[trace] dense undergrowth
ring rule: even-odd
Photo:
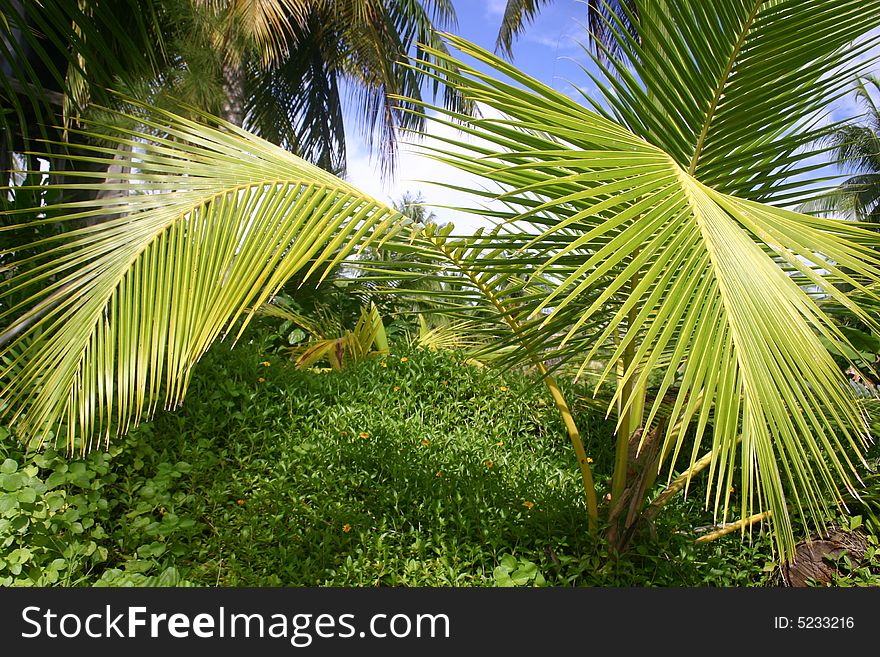
[[[535,585],[572,586],[758,586],[772,583],[773,558],[768,540],[758,532],[743,540],[738,533],[708,544],[694,544],[694,528],[713,523],[703,509],[698,481],[687,500],[673,502],[625,556],[610,556],[599,541],[588,537],[578,472],[562,424],[541,383],[531,377],[465,364],[453,355],[414,349],[366,360],[336,372],[301,371],[256,342],[233,348],[217,344],[196,370],[186,403],[80,460],[51,451],[24,454],[9,435],[0,444],[0,585],[121,585],[190,583],[201,586],[455,586]],[[613,426],[575,400],[576,417],[600,482],[610,477]],[[871,583],[874,571],[861,569],[840,583]],[[588,393],[587,389],[568,389],[571,400]]]

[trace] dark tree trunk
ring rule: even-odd
[[[824,586],[830,584],[837,569],[834,562],[846,554],[854,568],[860,565],[864,557],[868,543],[865,535],[858,531],[850,532],[831,527],[823,535],[815,535],[797,544],[794,558],[782,566],[782,578],[785,585],[793,587],[804,587],[812,585]]]
[[[629,438],[626,479],[626,486],[622,495],[609,511],[606,539],[611,547],[620,553],[626,549],[642,519],[642,513],[649,490],[655,480],[660,455],[659,450],[665,430],[665,422],[649,432],[639,451],[638,447],[644,431],[640,429]]]

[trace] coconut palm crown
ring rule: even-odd
[[[803,211],[817,214],[838,213],[840,216],[874,224],[880,223],[880,112],[873,97],[880,91],[880,80],[870,74],[860,81],[856,91],[856,98],[864,108],[866,114],[858,120],[841,125],[827,140],[832,147],[835,159],[849,176],[837,187],[802,206]]]

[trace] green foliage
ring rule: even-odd
[[[386,330],[380,313],[374,302],[366,303],[361,307],[358,319],[353,329],[345,329],[341,320],[325,306],[320,306],[311,316],[301,313],[292,302],[278,297],[272,302],[265,304],[258,309],[259,314],[282,319],[282,324],[274,332],[282,337],[287,334],[287,340],[291,345],[286,352],[290,357],[295,357],[297,368],[307,368],[326,360],[333,369],[341,369],[347,364],[371,356],[387,354],[389,350]],[[305,337],[304,330],[310,334],[311,340],[305,344],[300,344]]]
[[[134,572],[128,572],[117,569],[107,570],[93,586],[98,587],[193,587],[192,583],[182,578],[176,568],[168,567],[157,575],[149,576]]]
[[[7,435],[0,456],[0,531],[3,585],[100,586],[755,586],[769,582],[774,556],[766,533],[743,541],[737,533],[710,544],[695,544],[692,526],[713,522],[702,506],[706,489],[695,479],[689,498],[672,503],[627,555],[612,556],[600,538],[589,538],[577,474],[561,420],[540,381],[530,375],[464,364],[464,355],[392,347],[393,354],[322,374],[298,370],[278,354],[266,351],[265,337],[251,330],[249,340],[233,349],[216,345],[194,376],[187,403],[176,412],[164,412],[103,452],[94,452],[84,459],[64,457],[50,450],[24,456]],[[612,426],[589,409],[586,387],[567,388],[601,489],[606,490],[613,456]],[[872,582],[871,561],[838,576],[840,586]]]
[[[880,545],[878,545],[878,538],[876,534],[872,534],[867,537],[868,544],[864,554],[858,562],[853,562],[849,554],[844,552],[833,562],[836,568],[832,575],[831,585],[843,587],[864,586],[880,587]]]
[[[854,516],[860,518],[867,530],[873,534],[880,535],[880,473],[878,469],[880,461],[876,458],[869,460],[869,471],[862,479],[862,486],[858,489],[859,499],[851,508]]]
[[[500,564],[493,570],[493,578],[497,587],[509,587],[529,585],[538,586],[546,586],[546,581],[535,563],[524,558],[516,558],[508,553],[500,558]]]
[[[349,44],[359,73],[366,69],[364,107],[376,126],[422,129],[425,109],[442,125],[459,128],[476,139],[452,139],[431,155],[481,178],[471,210],[501,221],[509,231],[464,240],[474,286],[488,298],[515,297],[519,320],[505,322],[521,352],[588,365],[600,361],[622,410],[611,508],[639,510],[652,476],[631,483],[627,441],[639,430],[647,461],[689,455],[693,466],[707,449],[714,505],[722,518],[769,513],[779,552],[792,555],[795,510],[818,527],[835,513],[832,502],[850,488],[869,437],[860,404],[820,336],[842,355],[860,352],[817,303],[816,293],[828,295],[877,332],[878,321],[843,293],[844,284],[880,299],[871,287],[880,277],[876,231],[786,210],[822,178],[806,147],[835,128],[815,119],[870,62],[861,56],[879,43],[880,0],[787,0],[756,2],[613,2],[638,9],[637,38],[615,17],[609,26],[619,57],[599,58],[598,94],[582,105],[459,37],[432,34],[418,2],[367,4],[400,8],[403,49],[375,48],[379,14],[345,8],[331,16],[330,42]],[[41,241],[36,256],[10,265],[0,296],[28,291],[23,302],[0,312],[18,334],[3,346],[0,370],[4,419],[37,443],[49,428],[90,446],[149,417],[158,402],[176,408],[186,393],[192,369],[212,343],[291,280],[313,281],[343,265],[351,254],[392,242],[405,222],[400,212],[229,123],[208,127],[169,112],[132,104],[128,126],[94,125],[78,134],[84,141],[100,137],[108,147],[82,146],[60,189],[67,193],[102,193],[90,203],[54,205],[65,225],[91,224],[88,228]],[[294,117],[315,87],[301,73],[298,48],[281,49],[294,68],[271,81],[293,80],[296,89],[258,83]],[[233,86],[257,64],[243,42],[275,30],[223,40],[240,61],[224,61],[224,80]],[[451,84],[442,107],[427,107],[416,82],[424,76]],[[254,116],[254,108],[229,102],[230,122]],[[97,168],[119,169],[118,182],[95,184]],[[308,3],[306,30],[330,5]],[[490,113],[471,120],[460,110],[479,102]],[[423,41],[411,63],[398,62],[412,40]],[[505,210],[477,208],[479,196],[503,201]],[[221,3],[220,21],[233,18],[241,3]],[[661,370],[660,391],[648,400],[648,382]],[[310,104],[339,117],[337,102]],[[390,89],[399,92],[390,106],[378,102]],[[791,34],[807,29],[811,38],[792,40]],[[737,468],[739,499],[730,498]],[[672,402],[672,422],[659,415]],[[454,46],[472,65],[448,54]],[[301,141],[297,152],[314,151]]]
[[[640,12],[639,41],[620,35],[625,62],[611,61],[602,95],[612,110],[591,98],[595,113],[464,40],[451,36],[448,41],[481,66],[461,66],[454,83],[507,118],[475,123],[469,132],[480,140],[443,155],[443,161],[500,184],[508,210],[491,213],[509,225],[532,224],[523,234],[503,236],[509,258],[490,251],[472,267],[487,280],[520,274],[537,259],[537,272],[560,281],[549,293],[526,297],[521,308],[531,318],[547,311],[532,340],[564,344],[571,358],[587,365],[604,346],[616,350],[602,372],[610,379],[621,364],[616,396],[628,413],[622,419],[621,444],[641,426],[651,430],[667,395],[675,398],[675,419],[661,433],[663,456],[690,453],[693,463],[709,447],[715,504],[724,516],[770,510],[779,552],[791,554],[795,541],[789,503],[818,527],[834,512],[829,503],[854,479],[853,463],[867,446],[867,428],[842,374],[817,335],[846,346],[847,338],[803,290],[808,284],[846,305],[869,326],[877,323],[841,294],[839,282],[860,287],[877,280],[876,236],[849,223],[820,220],[783,209],[799,186],[789,176],[808,167],[803,147],[823,132],[804,128],[838,91],[834,72],[843,69],[859,49],[843,50],[864,17],[864,4],[798,0],[784,10],[765,4],[713,3],[713,19],[707,21],[698,2],[639,3],[659,10],[654,18]],[[790,48],[790,29],[821,20],[829,38],[813,38]],[[622,448],[611,497],[622,499],[629,464]],[[660,391],[650,405],[645,404],[648,378],[658,369],[665,373]],[[838,231],[850,232],[845,240],[863,262],[845,263]],[[734,503],[728,494],[737,465],[744,495]],[[538,259],[511,244],[548,249]],[[690,435],[676,429],[679,419],[698,428]],[[840,31],[844,10],[854,31]],[[482,66],[490,66],[504,81],[485,75]],[[772,71],[786,71],[785,84]]]
[[[112,467],[122,452],[122,445],[112,445],[107,452],[96,451],[83,458],[67,458],[52,449],[26,455],[7,434],[0,446],[0,526],[0,586],[82,586],[93,582],[101,575],[114,585],[149,585],[149,575],[168,561],[185,553],[187,538],[195,524],[194,520],[176,515],[177,506],[192,497],[179,488],[178,480],[190,467],[185,463],[152,462],[150,468],[145,460],[156,454],[146,444],[126,441],[132,455],[126,454],[119,467]],[[161,585],[177,585],[166,575]]]
[[[205,469],[193,475],[192,485],[202,492],[212,529],[198,558],[202,574],[188,577],[232,585],[275,584],[377,585],[461,585],[486,583],[495,566],[495,555],[512,549],[511,536],[523,531],[519,524],[578,527],[583,517],[577,501],[577,481],[570,478],[562,426],[537,381],[507,380],[496,371],[471,367],[442,355],[419,351],[404,352],[355,364],[343,371],[318,374],[297,371],[274,360],[268,368],[260,364],[266,355],[246,346],[228,352],[220,346],[194,379],[191,397],[178,415],[158,418],[156,435],[176,436],[180,449],[198,451]]]
[[[4,448],[4,460],[0,468],[0,545],[3,555],[0,559],[0,584],[25,586],[70,585],[79,585],[94,566],[107,560],[108,550],[105,544],[109,503],[104,494],[107,481],[100,476],[108,474],[109,457],[97,451],[84,460],[68,461],[50,450],[27,459],[19,452]]]
[[[170,408],[184,398],[188,373],[211,343],[279,291],[294,274],[317,278],[337,267],[361,243],[365,245],[381,236],[399,214],[373,200],[362,198],[350,185],[256,137],[247,155],[230,143],[230,133],[248,134],[231,126],[216,131],[182,118],[174,148],[231,157],[223,166],[223,182],[209,191],[197,180],[217,175],[217,166],[188,164],[185,173],[172,173],[164,166],[180,161],[157,142],[120,155],[114,161],[134,169],[120,178],[118,205],[95,200],[101,210],[67,213],[61,222],[70,227],[83,219],[95,224],[87,230],[60,234],[43,241],[40,256],[30,260],[33,270],[16,269],[17,273],[0,281],[0,298],[27,288],[29,301],[0,310],[0,322],[11,319],[13,334],[2,346],[2,356],[15,355],[0,362],[0,385],[6,404],[0,411],[6,421],[15,423],[20,434],[39,443],[47,429],[66,431],[71,446],[82,433],[90,446],[121,427],[125,430],[151,414],[161,396]],[[128,222],[111,219],[123,210],[138,214],[151,238],[126,242],[132,233]],[[270,170],[287,200],[264,206],[265,172]],[[150,183],[134,181],[148,171],[146,152],[155,148],[164,171]],[[124,359],[134,358],[126,374],[115,379],[102,375],[110,353],[117,367]],[[177,260],[169,255],[197,236],[201,246],[198,257]],[[113,304],[133,302],[132,312],[112,313],[112,325],[99,320]],[[97,248],[88,266],[74,254],[85,242]],[[62,340],[61,352],[51,349],[52,339]],[[148,192],[171,189],[176,193],[156,196]],[[192,232],[201,220],[210,230]],[[128,134],[136,140],[143,134],[134,128]],[[249,217],[244,233],[238,232],[244,217]],[[84,301],[72,304],[67,293]]]

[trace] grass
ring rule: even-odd
[[[712,523],[701,507],[698,487],[691,498],[673,503],[627,555],[609,555],[602,542],[588,536],[578,472],[562,424],[542,385],[531,378],[463,364],[452,355],[413,350],[365,361],[334,372],[300,371],[256,343],[214,347],[197,369],[185,405],[175,412],[162,412],[105,452],[72,462],[50,453],[30,463],[5,441],[6,459],[31,478],[7,486],[17,505],[0,520],[0,535],[8,550],[26,548],[38,536],[49,536],[18,570],[6,563],[6,584],[138,584],[171,568],[188,582],[203,586],[757,586],[767,583],[772,554],[767,539],[759,534],[744,542],[737,534],[709,544],[695,544],[692,527]],[[599,481],[608,480],[613,451],[612,426],[585,408],[574,410]],[[52,511],[39,506],[45,495],[64,495]],[[67,473],[73,468],[92,474],[75,481]]]

